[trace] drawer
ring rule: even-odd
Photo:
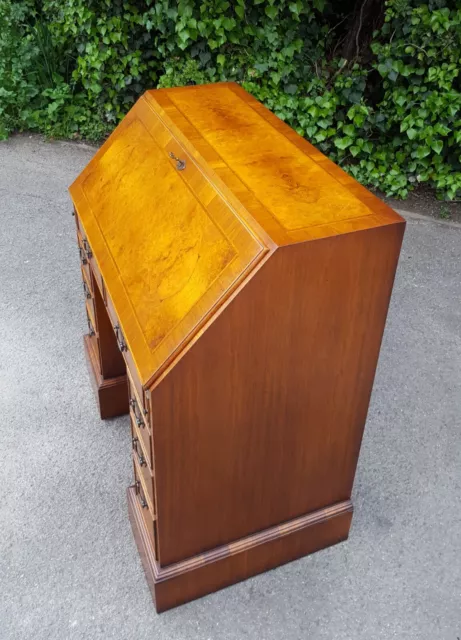
[[[84,271],[82,270],[82,283],[83,295],[85,300],[89,300],[93,299],[93,289],[91,285],[88,281]]]
[[[98,337],[89,318],[88,319],[88,333],[85,337],[85,340],[87,340],[88,347],[92,354],[91,358],[93,363],[99,363],[99,342]]]
[[[134,437],[138,438],[145,455],[146,460],[151,471],[153,470],[153,459],[151,445],[151,436],[150,432],[145,425],[143,421],[138,421],[132,407],[131,402],[132,398],[130,396],[130,416],[132,428],[132,433]]]
[[[80,233],[77,233],[77,238],[80,261],[82,271],[87,281],[87,282],[91,282],[90,262],[87,254],[84,248],[83,241],[82,237],[81,237]]]
[[[82,280],[82,286],[85,298],[94,298],[94,291],[93,280],[91,276],[91,272],[89,273],[84,269],[82,264],[81,268]]]
[[[136,391],[139,405],[143,407],[143,389],[136,372],[136,367],[129,350],[114,307],[107,291],[106,292],[106,308],[114,330],[119,348],[123,356],[129,372],[129,377],[131,385]]]
[[[134,467],[135,485],[136,494],[139,502],[139,509],[141,513],[154,549],[156,559],[158,560],[157,524],[155,515],[150,510],[150,509],[144,488],[135,463]]]
[[[140,396],[137,388],[133,382],[129,371],[127,374],[130,406],[134,414],[136,423],[139,428],[147,428],[150,432],[150,427],[149,414],[147,408],[140,398],[144,398],[144,393]]]
[[[91,277],[89,282],[85,272],[82,267],[82,285],[83,295],[87,309],[87,314],[94,330],[97,331],[98,329],[96,319],[96,315],[94,301],[94,293],[93,289],[91,285]]]
[[[132,446],[132,450],[135,467],[143,485],[145,494],[152,514],[155,514],[155,505],[152,473],[149,467],[145,452],[136,434],[133,429]]]
[[[94,312],[93,315],[89,309],[88,301],[87,300],[85,307],[86,305],[86,312],[88,328],[88,333],[91,338],[96,336],[96,330],[94,318]]]
[[[102,278],[93,255],[93,253],[89,242],[85,235],[81,225],[80,224],[77,234],[79,249],[81,263],[89,282],[92,283],[91,273],[97,283],[101,291],[103,291],[103,285]]]
[[[91,328],[95,334],[97,332],[97,327],[95,317],[95,313],[93,300],[91,297],[90,299],[86,298],[85,302],[89,332],[91,333]]]

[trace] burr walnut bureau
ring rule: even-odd
[[[352,516],[351,491],[405,223],[396,213],[366,190],[236,84],[219,84],[149,91],[142,96],[69,189],[74,205],[89,334],[83,340],[102,418],[129,413],[132,440],[133,484],[128,489],[128,510],[137,546],[159,612],[346,539]]]

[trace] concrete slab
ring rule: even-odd
[[[155,614],[131,533],[126,510],[125,489],[131,482],[129,433],[126,418],[100,422],[86,371],[82,345],[85,322],[74,227],[67,187],[91,157],[93,149],[69,143],[46,143],[36,137],[20,136],[0,144],[0,508],[0,640],[127,639],[140,640],[253,639],[374,640],[384,639],[455,640],[461,636],[461,228],[410,215],[378,370],[354,491],[355,515],[349,541],[159,616]]]

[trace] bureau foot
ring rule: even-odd
[[[101,419],[107,419],[122,415],[127,414],[129,410],[128,397],[127,378],[126,374],[118,377],[106,379],[103,378],[99,367],[99,357],[92,339],[89,335],[84,335],[84,346],[87,363],[93,387],[95,391]]]
[[[348,500],[279,525],[199,555],[163,568],[156,562],[151,540],[142,515],[134,486],[127,489],[129,516],[137,546],[156,608],[159,613],[276,567],[347,539],[353,513],[352,502]]]

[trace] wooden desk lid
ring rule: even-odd
[[[235,84],[220,84],[151,91],[140,99],[72,185],[71,194],[143,385],[160,372],[204,323],[266,253],[279,246],[399,221],[399,217]]]

